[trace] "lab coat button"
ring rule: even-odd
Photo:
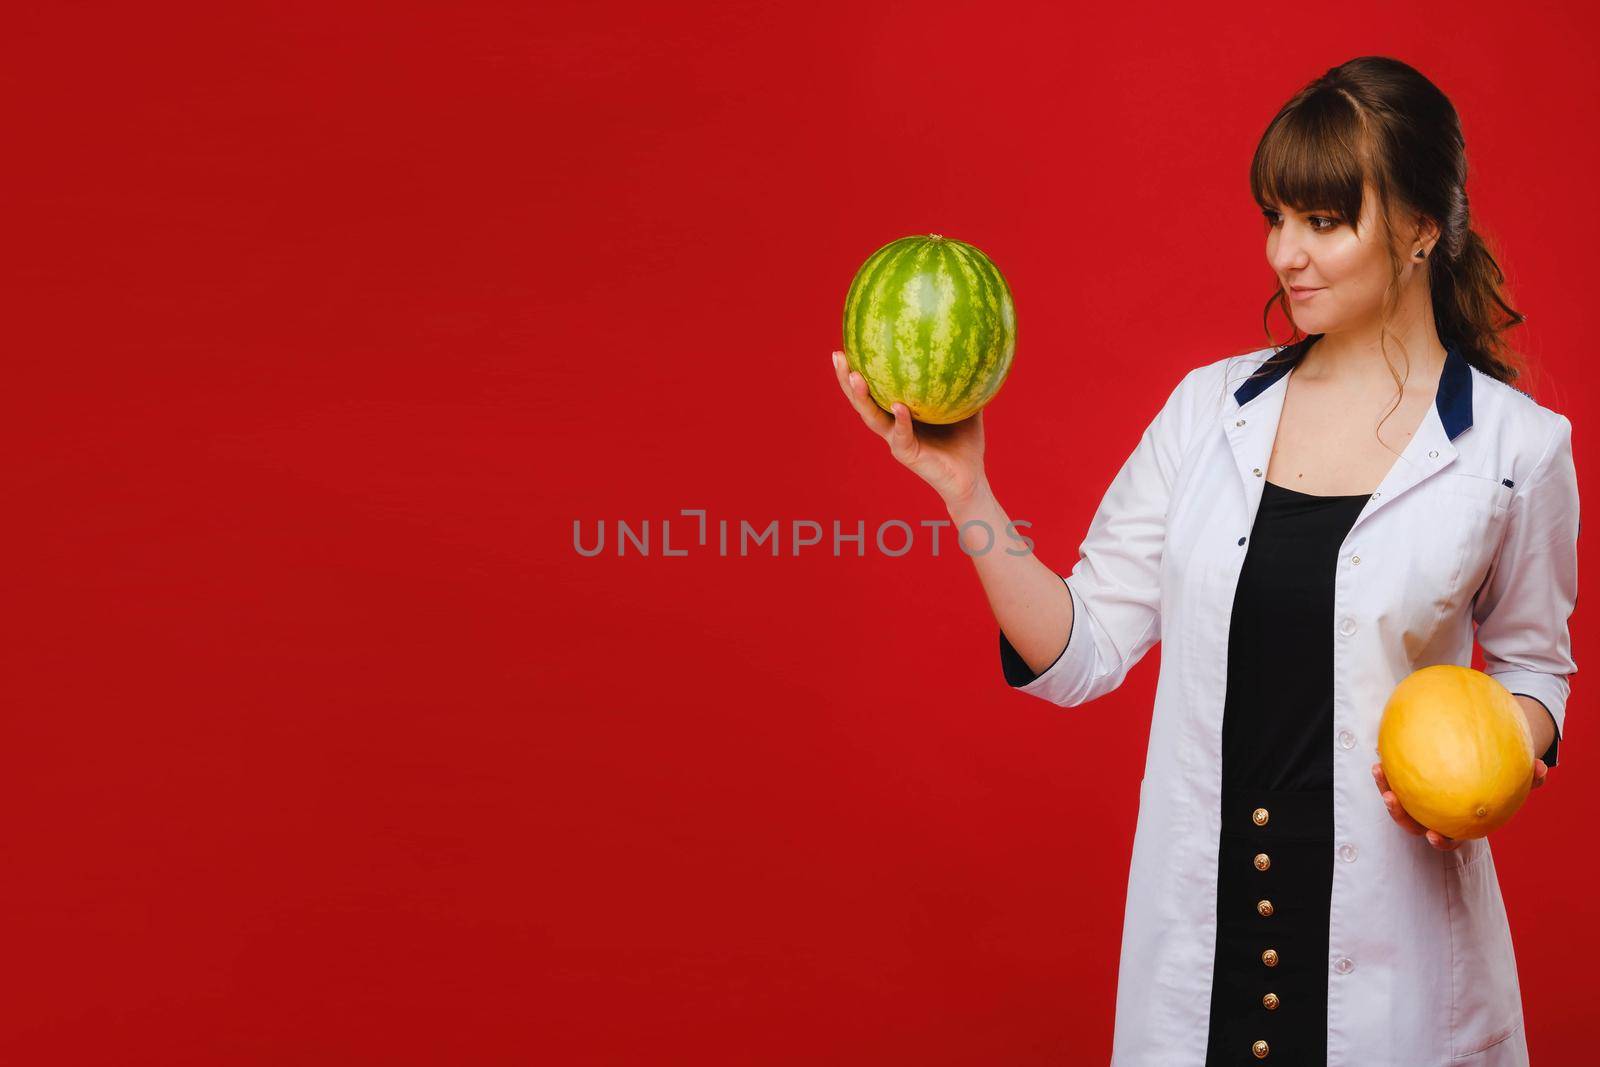
[[[1350,562],[1354,565],[1359,565],[1361,561],[1359,555],[1353,555]]]
[[[1252,812],[1252,819],[1255,825],[1260,826],[1265,826],[1269,820],[1269,813],[1267,809],[1259,807]]]
[[[1341,634],[1348,636],[1354,633],[1356,629],[1356,624],[1351,618],[1344,618],[1341,622],[1339,627]]]
[[[1278,996],[1274,993],[1268,992],[1262,999],[1263,1006],[1270,1011],[1275,1011],[1279,1007],[1280,1001]]]
[[[1267,899],[1263,899],[1257,902],[1256,908],[1259,914],[1264,917],[1271,917],[1274,913],[1274,907],[1271,901]]]
[[[1253,474],[1258,477],[1262,477],[1262,472],[1260,468],[1253,468]]]
[[[1269,1053],[1269,1044],[1264,1040],[1258,1040],[1252,1044],[1252,1051],[1255,1057],[1259,1059],[1265,1059]]]
[[[1243,426],[1246,424],[1246,420],[1242,419],[1236,420],[1236,426]]]
[[[1263,964],[1269,968],[1277,966],[1278,960],[1278,954],[1275,949],[1269,948],[1262,952],[1261,957]]]
[[[1428,454],[1430,458],[1437,458],[1438,454],[1439,454],[1437,450],[1430,450]]]
[[[1357,857],[1357,848],[1352,844],[1346,843],[1340,847],[1339,852],[1340,858],[1345,862],[1350,863],[1355,861]]]
[[[1246,542],[1246,537],[1241,536],[1238,541],[1238,545],[1243,546]]]
[[[1342,975],[1350,973],[1354,968],[1353,961],[1346,957],[1340,957],[1335,963],[1334,968],[1336,972]]]
[[[1266,871],[1270,866],[1270,857],[1265,853],[1258,853],[1254,858],[1254,865],[1257,870],[1262,871]]]
[[[1353,734],[1347,730],[1343,730],[1338,735],[1338,744],[1342,749],[1349,750],[1355,746],[1355,739]]]

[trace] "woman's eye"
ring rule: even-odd
[[[1322,216],[1307,216],[1315,232],[1324,233],[1338,227],[1337,220]],[[1271,210],[1263,210],[1262,215],[1270,225],[1276,225],[1279,219],[1279,214]],[[1327,225],[1318,225],[1323,222]]]

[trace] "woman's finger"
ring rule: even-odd
[[[1414,836],[1421,835],[1430,831],[1406,812],[1395,794],[1391,791],[1384,791],[1382,795],[1385,806],[1393,820],[1403,829]]]
[[[1453,851],[1459,848],[1464,840],[1446,837],[1433,830],[1427,830],[1427,837],[1430,844],[1439,851]]]
[[[1403,829],[1415,836],[1429,832],[1428,828],[1424,826],[1405,811],[1397,796],[1390,788],[1380,763],[1374,763],[1371,768],[1375,783],[1386,808],[1392,819]]]
[[[895,402],[893,406],[893,423],[888,435],[891,451],[896,458],[903,463],[910,463],[917,455],[918,445],[912,425],[912,420],[908,410],[903,403]]]
[[[843,389],[865,424],[881,437],[886,435],[893,425],[893,419],[872,400],[864,378],[857,372],[850,370],[843,354],[836,352],[833,357],[836,370],[840,377]]]
[[[881,436],[886,436],[893,427],[893,418],[872,399],[867,383],[861,373],[851,371],[850,378],[855,405],[867,425]]]
[[[1549,768],[1541,758],[1536,758],[1532,788],[1538,788],[1544,785],[1548,774]]]
[[[854,405],[854,392],[849,378],[851,371],[847,358],[843,352],[835,351],[830,355],[836,379],[842,391]]]
[[[1381,763],[1374,763],[1371,768],[1375,783],[1380,794],[1388,792],[1390,788],[1385,775],[1383,771]]]
[[[831,361],[837,383],[848,398],[850,397],[850,391],[845,372],[846,362],[841,352],[835,351],[831,353]]]

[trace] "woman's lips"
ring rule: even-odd
[[[1305,300],[1310,298],[1324,290],[1320,287],[1316,288],[1301,288],[1291,287],[1291,295],[1294,300]]]

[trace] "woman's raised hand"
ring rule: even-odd
[[[850,369],[844,353],[832,352],[832,362],[839,385],[867,427],[888,443],[892,455],[934,488],[949,508],[968,500],[987,484],[983,461],[984,439],[981,411],[959,422],[946,425],[914,425],[910,412],[902,403],[895,403],[893,413],[886,413],[871,397],[865,380],[859,373]]]
[[[1447,837],[1423,825],[1406,812],[1387,781],[1381,762],[1372,764],[1374,780],[1392,819],[1406,831],[1414,835],[1426,834],[1429,844],[1441,851],[1451,851],[1460,847],[1464,840]],[[1542,759],[1536,758],[1535,762],[1532,788],[1536,789],[1544,785],[1549,769]]]

